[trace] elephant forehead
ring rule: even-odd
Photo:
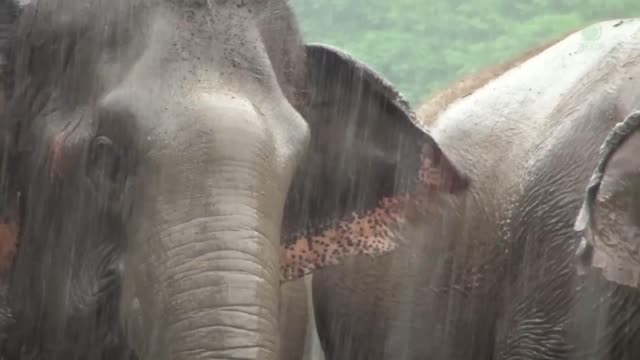
[[[302,149],[306,134],[305,125],[293,101],[304,76],[304,55],[293,16],[286,1],[259,1],[243,3],[235,1],[105,0],[35,0],[25,8],[21,23],[18,51],[26,60],[35,59],[38,66],[26,68],[17,77],[36,78],[57,95],[49,100],[55,113],[84,106],[91,110],[84,122],[90,122],[100,134],[121,139],[120,128],[130,129],[131,146],[144,153],[166,140],[176,147],[209,142],[224,143],[238,134],[274,147],[275,163],[284,164]],[[53,172],[60,171],[69,155],[63,143],[68,137],[59,137],[52,144]],[[243,99],[229,102],[229,97]],[[236,153],[234,158],[244,158]]]
[[[94,24],[96,20],[112,20],[129,15],[140,9],[145,5],[145,1],[139,0],[115,0],[111,1],[101,0],[88,0],[84,1],[74,0],[51,0],[47,1],[39,0],[29,0],[21,3],[28,17],[29,25],[36,27],[40,26],[49,28],[49,30],[70,29],[81,27],[86,27],[87,25]]]
[[[75,46],[75,56],[83,57],[79,62],[89,67],[98,66],[103,73],[105,61],[109,67],[117,63],[116,71],[127,73],[146,54],[161,61],[181,62],[192,69],[186,69],[186,74],[201,69],[215,69],[220,75],[231,76],[235,74],[252,77],[254,81],[270,82],[274,80],[290,101],[296,101],[304,82],[304,52],[299,32],[295,24],[294,15],[287,1],[215,1],[195,0],[183,1],[161,0],[34,0],[25,6],[21,19],[19,48],[26,50],[32,48],[55,53],[39,56],[64,59]],[[118,82],[122,76],[109,72],[102,77],[114,79],[106,82]],[[51,65],[43,64],[46,69]]]
[[[123,21],[129,19],[132,14],[148,13],[149,10],[161,8],[170,11],[176,11],[191,16],[190,20],[195,21],[198,15],[206,15],[224,20],[233,17],[249,17],[255,19],[263,17],[277,20],[283,13],[287,19],[291,13],[289,4],[283,0],[248,1],[244,0],[45,0],[22,0],[18,3],[28,11],[33,9],[39,19],[47,19],[47,25],[59,28],[71,28],[81,26],[94,25],[105,20],[114,21]],[[208,22],[209,26],[216,25]]]

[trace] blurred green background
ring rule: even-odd
[[[398,87],[414,106],[419,104],[424,98],[455,80],[488,65],[500,63],[531,47],[545,42],[567,32],[601,20],[640,16],[640,0],[479,0],[473,1],[451,0],[292,0],[307,41],[328,43],[346,50],[373,67]]]

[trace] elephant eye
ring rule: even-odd
[[[88,176],[95,181],[100,182],[120,183],[125,175],[124,157],[121,149],[106,136],[97,136],[92,142],[89,153],[87,166],[88,172]]]

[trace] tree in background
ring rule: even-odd
[[[329,43],[342,48],[365,61],[399,87],[405,96],[415,105],[429,95],[457,79],[492,64],[503,62],[530,48],[597,21],[616,18],[624,18],[640,15],[640,0],[478,0],[473,2],[456,0],[292,0],[308,41]]]

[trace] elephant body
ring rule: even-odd
[[[431,132],[455,165],[469,177],[470,190],[457,199],[442,193],[425,211],[430,214],[397,251],[374,259],[352,258],[339,266],[314,273],[313,294],[318,332],[328,360],[417,359],[495,360],[518,359],[636,359],[640,357],[640,293],[635,289],[610,283],[597,273],[577,274],[575,256],[581,235],[574,231],[574,222],[582,204],[587,183],[599,159],[599,148],[612,128],[640,107],[640,21],[633,19],[597,23],[590,32],[576,32],[483,85],[471,94],[462,93],[442,111],[426,110],[425,114],[440,114],[432,121]]]

